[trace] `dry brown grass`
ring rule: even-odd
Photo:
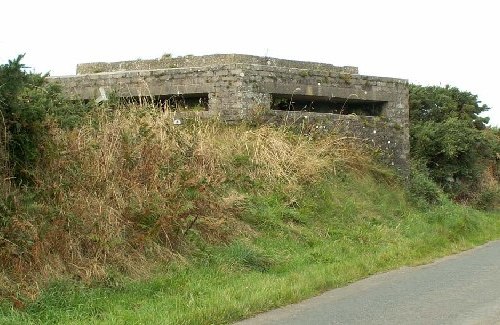
[[[252,232],[250,228],[236,218],[244,208],[246,196],[253,191],[269,191],[278,186],[288,187],[292,192],[306,182],[314,182],[326,172],[342,168],[352,168],[363,171],[371,165],[370,157],[359,150],[357,141],[332,135],[324,136],[295,134],[283,129],[269,126],[251,127],[243,124],[230,126],[214,121],[195,120],[180,126],[172,124],[172,115],[132,106],[128,110],[100,111],[90,116],[83,126],[69,131],[53,127],[51,131],[58,149],[43,161],[36,172],[34,196],[23,201],[5,178],[2,182],[2,196],[18,198],[9,224],[2,229],[0,261],[3,267],[0,273],[0,287],[5,292],[18,291],[21,286],[28,295],[35,296],[40,283],[68,276],[86,281],[105,280],[110,269],[133,276],[145,276],[157,262],[163,262],[189,251],[191,236],[198,236],[210,243],[224,242],[237,234]],[[261,184],[258,189],[244,183],[241,178]]]

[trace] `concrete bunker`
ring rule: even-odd
[[[93,100],[106,98],[111,93],[123,100],[139,103],[143,102],[150,103],[176,111],[198,111],[204,116],[214,116],[227,121],[237,122],[252,116],[256,108],[268,115],[270,121],[278,122],[288,115],[307,117],[307,122],[320,124],[327,129],[330,125],[340,126],[343,132],[362,139],[385,152],[389,164],[401,170],[407,170],[409,154],[409,128],[408,81],[401,79],[361,75],[355,66],[334,66],[330,64],[286,60],[273,58],[234,54],[217,54],[204,56],[164,57],[158,59],[115,62],[107,63],[103,62],[78,64],[76,76],[51,77],[50,81],[59,83],[67,94],[76,99]]]

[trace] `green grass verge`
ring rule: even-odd
[[[323,182],[306,187],[300,196],[291,200],[284,191],[277,191],[264,196],[250,195],[242,218],[257,231],[257,235],[237,239],[225,245],[198,245],[187,263],[171,263],[149,280],[137,281],[117,280],[91,287],[75,282],[59,282],[44,290],[39,298],[20,311],[4,306],[0,308],[0,324],[220,324],[232,322],[275,307],[299,301],[328,289],[338,287],[371,275],[401,266],[425,263],[437,257],[457,252],[496,238],[500,237],[500,218],[497,212],[486,213],[448,203],[419,211],[408,202],[401,187],[391,182],[368,177],[361,179],[345,176],[327,177]],[[191,239],[199,243],[196,233],[191,233]]]

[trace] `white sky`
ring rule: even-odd
[[[39,72],[49,72],[53,75],[75,74],[76,63],[156,58],[168,52],[175,56],[195,54],[235,53],[358,66],[361,74],[403,78],[415,83],[427,85],[452,85],[479,95],[480,100],[492,108],[486,115],[490,116],[492,125],[500,126],[500,94],[497,80],[500,76],[499,61],[500,10],[494,0],[456,1],[441,0],[395,1],[386,0],[324,1],[317,0],[297,1],[248,0],[234,1],[214,0],[210,1],[184,0],[169,1],[55,0],[5,0],[0,3],[0,63],[4,63],[22,53],[26,53],[24,63]]]

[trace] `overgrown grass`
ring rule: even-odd
[[[8,227],[17,237],[6,238],[13,244],[0,255],[3,265],[0,286],[8,298],[0,309],[0,323],[120,324],[141,323],[164,324],[217,324],[231,322],[277,306],[298,301],[330,288],[341,286],[369,275],[404,265],[424,263],[436,257],[462,250],[500,236],[500,219],[497,212],[487,213],[456,205],[443,198],[437,206],[409,200],[398,178],[379,166],[352,141],[332,134],[295,134],[281,128],[220,125],[216,122],[193,122],[182,127],[172,126],[168,116],[141,109],[127,111],[99,112],[82,126],[71,131],[54,128],[53,135],[60,152],[40,168],[37,191],[31,192],[8,192],[12,197],[23,198],[23,202],[13,202],[8,210],[13,221]]]
[[[190,252],[197,247],[212,243],[226,243],[239,234],[252,233],[251,229],[240,217],[248,197],[259,193],[262,197],[280,187],[292,196],[300,191],[303,185],[320,180],[323,174],[337,168],[360,168],[369,158],[354,149],[354,142],[335,136],[302,135],[269,126],[251,127],[243,124],[230,126],[214,121],[191,120],[181,126],[172,125],[172,115],[141,107],[130,107],[126,109],[99,109],[90,114],[74,129],[63,129],[47,121],[53,149],[31,170],[33,185],[23,188],[12,185],[7,168],[2,169],[0,207],[2,214],[0,232],[0,261],[4,267],[0,272],[0,295],[36,297],[41,287],[55,279],[74,278],[87,283],[107,281],[110,273],[115,272],[144,278],[158,264]]]
[[[417,211],[408,206],[402,194],[394,190],[390,184],[380,184],[372,180],[347,178],[340,182],[336,179],[328,179],[310,189],[294,208],[281,198],[256,198],[249,203],[248,220],[255,214],[253,224],[260,232],[253,238],[242,238],[221,246],[208,246],[196,252],[189,262],[177,262],[169,264],[151,279],[144,281],[119,281],[113,284],[89,288],[78,282],[59,282],[45,290],[36,302],[28,305],[23,313],[4,308],[0,320],[4,323],[46,323],[77,324],[98,323],[209,324],[219,324],[249,316],[257,312],[305,298],[332,287],[341,286],[366,276],[403,265],[423,263],[434,257],[462,250],[498,236],[500,227],[498,215],[482,213],[448,203],[425,212]]]

